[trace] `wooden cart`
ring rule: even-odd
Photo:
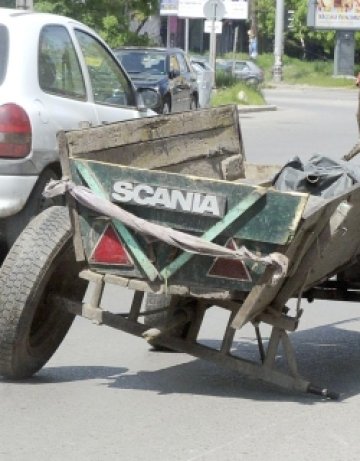
[[[14,246],[3,266],[0,276],[0,373],[12,379],[31,376],[44,365],[66,334],[75,314],[144,338],[155,347],[180,351],[238,370],[244,375],[294,390],[314,393],[327,398],[336,398],[336,394],[322,387],[317,387],[299,375],[289,333],[297,329],[302,311],[299,304],[291,315],[285,303],[291,298],[358,300],[356,266],[360,245],[358,226],[360,219],[360,189],[356,187],[341,196],[325,201],[305,194],[278,192],[258,178],[245,177],[245,161],[236,107],[226,107],[130,121],[102,127],[59,134],[59,143],[64,179],[47,187],[47,194],[66,193],[71,223],[70,228],[65,207],[50,208],[33,220]],[[230,313],[219,350],[198,343],[199,331],[207,309],[216,304]],[[109,283],[134,290],[134,298],[126,313],[116,314],[103,310],[100,303],[104,288]],[[234,333],[249,322],[253,325],[259,348],[259,362],[253,362],[232,354]],[[281,345],[289,368],[285,372],[277,369],[275,359]],[[270,340],[265,344],[260,333],[261,322],[272,326]],[[91,295],[82,301],[87,281],[92,283]],[[252,166],[251,171],[265,169]]]

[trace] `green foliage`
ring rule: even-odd
[[[15,8],[16,4],[16,0],[1,0],[0,3],[0,7],[7,8]]]
[[[98,32],[107,42],[110,46],[114,47],[126,44],[144,44],[148,43],[148,38],[138,34],[139,30],[131,33],[130,26],[131,21],[136,20],[140,25],[144,24],[150,15],[156,13],[158,5],[158,0],[103,0],[100,2],[96,0],[34,0],[34,9],[38,11],[47,12],[71,17],[84,23]]]
[[[283,82],[289,84],[303,84],[315,86],[334,87],[343,87],[354,88],[354,79],[350,78],[339,78],[333,76],[334,69],[334,65],[332,61],[325,61],[321,60],[307,61],[301,59],[290,57],[285,55],[283,59]],[[265,71],[265,81],[267,84],[271,84],[272,78],[272,70],[274,62],[274,56],[270,53],[259,55],[256,63]]]
[[[275,0],[256,0],[256,6],[257,28],[259,35],[264,37],[271,38],[274,36],[275,18]]]
[[[249,86],[242,82],[239,82],[227,88],[223,88],[216,91],[212,97],[211,104],[213,107],[226,104],[253,105],[264,105],[265,103],[264,97],[259,89]]]
[[[215,78],[216,82],[216,87],[219,88],[229,87],[235,85],[238,81],[234,76],[227,72],[221,71],[217,71],[216,74]]]
[[[293,46],[297,46],[299,55],[301,55],[301,49],[305,50],[305,46],[311,42],[312,46],[317,46],[325,51],[325,53],[332,53],[334,45],[335,31],[321,31],[313,30],[307,27],[307,22],[308,0],[285,0],[285,9],[289,9],[294,10],[293,28],[285,31],[285,42],[291,41]],[[274,39],[275,27],[275,20],[276,2],[273,0],[256,0],[257,8],[256,7],[257,14],[258,32],[260,37],[270,40]]]
[[[345,87],[354,88],[354,80],[350,78],[335,78],[333,75],[333,62],[317,61],[313,61],[309,62],[294,58],[286,57],[284,60],[283,76],[285,83],[296,84],[306,84],[315,86],[330,87]]]

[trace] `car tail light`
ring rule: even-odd
[[[22,158],[28,155],[31,149],[31,140],[32,136],[30,120],[27,114],[23,108],[13,103],[11,103],[0,106],[0,157],[5,158]]]
[[[126,250],[117,234],[111,225],[108,225],[104,232],[100,237],[90,257],[90,261],[93,263],[104,264],[110,264],[131,267],[134,265],[132,260],[130,256]]]

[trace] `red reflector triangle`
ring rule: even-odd
[[[130,256],[126,250],[118,235],[115,231],[111,225],[108,225],[104,232],[100,237],[90,257],[90,261],[101,264],[113,264],[125,266],[134,266],[133,262]]]
[[[244,262],[238,259],[216,258],[213,264],[208,272],[208,276],[235,280],[251,282],[252,279],[248,270]],[[225,248],[236,249],[236,245],[233,239],[229,239]]]

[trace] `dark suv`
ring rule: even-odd
[[[198,108],[198,90],[196,80],[196,75],[191,66],[187,56],[183,50],[175,48],[155,48],[124,47],[113,50],[116,56],[126,70],[136,88],[149,87],[157,89],[161,97],[161,102],[159,106],[153,109],[159,113],[163,113],[176,112]]]

